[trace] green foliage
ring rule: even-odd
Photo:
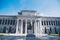
[[[59,34],[50,34],[50,36],[59,36]]]

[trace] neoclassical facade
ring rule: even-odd
[[[60,25],[60,17],[47,17],[41,16],[38,12],[31,10],[23,10],[20,12],[18,12],[18,15],[0,15],[0,33],[7,33],[14,34],[19,35],[17,34],[21,35],[34,34],[34,35],[47,34],[51,33],[54,34],[52,33],[57,34],[59,33]]]

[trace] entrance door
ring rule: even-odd
[[[27,22],[27,34],[33,34],[34,33],[34,29],[33,22],[31,25],[31,22]]]

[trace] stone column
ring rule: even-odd
[[[40,33],[40,19],[39,21],[39,35]]]
[[[36,35],[37,33],[37,24],[36,19],[34,25],[34,31]]]
[[[31,21],[31,26],[32,24],[32,19]]]
[[[16,34],[18,34],[18,24],[19,20],[17,19],[16,30]]]
[[[40,19],[40,35],[42,32],[42,23]]]
[[[40,28],[39,25],[39,21],[38,19],[38,24],[37,29],[38,35],[39,33],[40,29],[39,31]]]
[[[33,24],[31,19],[31,25],[33,28]],[[33,34],[33,30],[32,28],[30,32]]]
[[[25,20],[25,32],[27,35],[27,20]]]
[[[36,26],[36,35],[38,32],[38,21],[37,19]]]
[[[37,34],[38,32],[38,19],[37,22],[37,28],[36,26],[37,30]]]
[[[23,20],[21,20],[21,34],[23,34]]]
[[[2,21],[1,20],[1,24],[2,26],[3,19],[1,19]]]

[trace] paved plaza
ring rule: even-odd
[[[31,37],[19,36],[0,36],[0,40],[60,40],[60,37],[56,37],[50,36],[45,36],[35,37]]]

